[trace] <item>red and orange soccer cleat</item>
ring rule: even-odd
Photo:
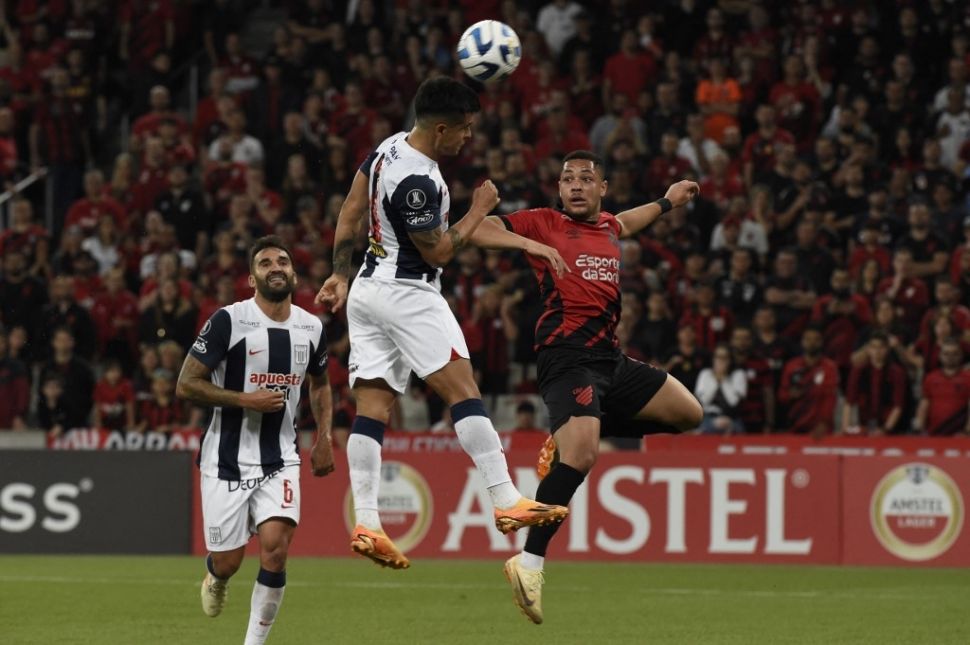
[[[410,562],[383,531],[376,531],[368,529],[361,525],[357,525],[352,534],[351,546],[352,550],[361,555],[370,559],[378,565],[395,569],[405,569],[410,567]]]
[[[496,508],[494,512],[496,526],[501,533],[506,534],[528,526],[542,526],[562,522],[567,516],[569,512],[568,508],[563,506],[543,504],[527,498],[521,498],[517,504],[512,507],[503,509]]]

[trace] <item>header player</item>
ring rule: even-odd
[[[287,554],[300,514],[300,460],[296,447],[296,426],[301,384],[308,377],[310,404],[317,426],[317,439],[310,456],[314,475],[323,476],[334,470],[330,441],[332,405],[327,369],[327,339],[320,319],[290,302],[297,282],[289,250],[278,237],[271,236],[258,239],[250,250],[250,286],[255,287],[255,297],[221,308],[207,320],[184,362],[177,386],[178,397],[214,408],[210,424],[204,435],[199,456],[204,534],[209,553],[201,594],[204,613],[213,617],[219,615],[226,601],[228,579],[239,569],[250,534],[258,534],[260,546],[260,567],[254,589],[246,645],[264,643],[283,598]]]
[[[531,258],[545,307],[536,327],[538,385],[550,413],[551,429],[560,458],[540,483],[535,497],[541,503],[567,504],[596,461],[600,436],[640,436],[652,432],[677,432],[696,427],[704,415],[700,404],[685,386],[668,373],[621,354],[615,332],[622,309],[619,283],[620,239],[634,236],[664,213],[687,203],[698,193],[698,184],[684,180],[670,186],[664,198],[614,215],[601,211],[601,202],[607,191],[602,159],[589,151],[575,151],[566,156],[558,184],[563,211],[547,208],[519,211],[506,216],[491,217],[473,233],[472,242],[483,246],[515,248],[512,233],[552,246],[562,255],[570,272],[557,276]],[[509,559],[504,568],[519,607],[534,623],[542,623],[541,593],[543,564],[547,546],[559,526],[531,528],[523,552]]]
[[[474,114],[480,110],[479,98],[470,88],[448,77],[423,81],[414,99],[416,122],[414,129],[388,137],[364,162],[340,211],[334,241],[333,273],[316,296],[336,311],[346,302],[350,342],[349,372],[358,410],[346,447],[357,523],[351,538],[351,549],[383,566],[406,569],[410,563],[383,531],[378,512],[382,438],[397,395],[404,393],[412,370],[447,402],[459,441],[480,472],[493,502],[496,525],[504,533],[529,525],[560,522],[568,512],[565,507],[539,504],[522,497],[511,481],[501,443],[486,412],[470,367],[469,354],[461,329],[440,290],[440,271],[500,200],[490,180],[475,190],[469,211],[455,227],[448,225],[450,198],[437,162],[441,157],[456,155],[471,136]],[[348,296],[348,282],[355,235],[364,216],[369,216],[369,249]],[[533,255],[537,262],[561,272],[564,266],[558,252],[515,235],[508,243]]]

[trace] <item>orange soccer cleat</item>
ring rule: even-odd
[[[361,555],[370,559],[377,564],[383,567],[389,567],[393,569],[405,569],[410,567],[410,562],[382,530],[377,531],[368,529],[361,525],[357,525],[352,534],[351,546],[352,550]]]
[[[552,436],[547,437],[540,450],[536,469],[540,480],[545,478],[551,470],[554,465],[558,462],[558,450],[555,441]]]
[[[521,498],[517,504],[512,507],[503,509],[496,508],[494,512],[495,524],[499,531],[506,534],[528,526],[542,526],[561,522],[565,519],[569,512],[568,508],[563,506],[543,504],[527,498]]]

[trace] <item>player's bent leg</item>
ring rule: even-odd
[[[598,458],[600,421],[596,416],[572,417],[556,431],[554,435],[559,454],[559,462],[553,466],[546,477],[541,480],[535,497],[540,503],[567,506],[569,502]],[[506,562],[504,572],[512,588],[515,602],[525,616],[538,625],[543,621],[541,602],[544,560],[548,545],[560,526],[558,524],[530,528],[524,551]]]
[[[245,550],[245,546],[228,551],[211,552],[207,555],[206,562],[207,571],[201,586],[201,600],[203,611],[208,617],[217,617],[225,607],[228,595],[228,579],[237,572],[242,562]]]
[[[260,546],[260,568],[255,582],[251,599],[251,611],[244,645],[263,645],[266,640],[278,613],[284,595],[286,579],[286,563],[288,550],[293,538],[296,525],[292,518],[284,517],[272,517],[260,523],[257,529]]]
[[[667,426],[674,432],[681,432],[697,428],[703,420],[703,408],[694,395],[677,379],[669,373],[663,385],[635,416],[637,420],[650,421]]]
[[[501,442],[488,416],[473,377],[471,365],[467,359],[460,358],[447,363],[444,367],[424,377],[425,381],[450,405],[451,418],[463,450],[471,457],[482,476],[493,503],[496,527],[503,533],[509,533],[525,526],[537,526],[561,522],[569,512],[566,508],[541,504],[523,497],[512,483]]]

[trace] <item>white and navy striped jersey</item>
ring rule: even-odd
[[[359,276],[398,279],[420,279],[437,284],[440,269],[425,262],[407,232],[422,232],[437,228],[447,230],[450,201],[448,191],[437,163],[411,146],[406,140],[407,132],[400,132],[385,140],[366,159],[359,170],[368,178],[369,196],[369,247]]]
[[[278,322],[267,317],[252,298],[219,309],[205,324],[189,353],[212,370],[211,380],[215,385],[232,391],[249,392],[263,388],[281,390],[286,394],[286,403],[282,410],[272,413],[262,413],[236,407],[214,408],[211,421],[203,437],[198,462],[203,474],[225,480],[237,480],[255,478],[270,474],[285,466],[299,464],[295,423],[298,413],[301,386],[306,374],[322,375],[328,366],[327,343],[322,320],[294,304],[288,321]]]

